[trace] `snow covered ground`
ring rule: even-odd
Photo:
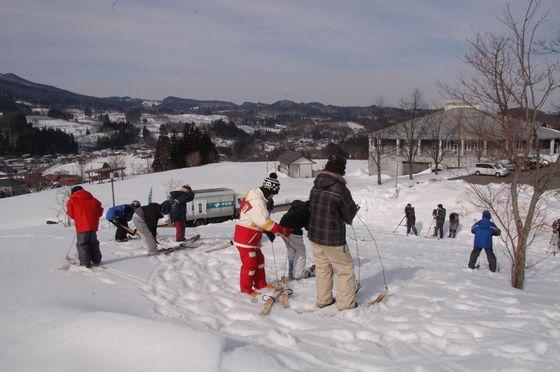
[[[97,133],[97,128],[93,126],[75,122],[58,119],[42,118],[44,119],[32,119],[32,123],[33,127],[38,128],[48,128],[57,129],[62,131],[68,134],[73,134],[75,138],[86,136],[88,129],[90,133]]]
[[[560,366],[560,289],[559,258],[551,258],[527,273],[526,290],[515,290],[509,286],[509,264],[497,242],[496,251],[502,271],[490,273],[483,253],[479,259],[482,269],[471,271],[465,268],[472,245],[470,226],[481,212],[470,203],[463,181],[447,181],[446,176],[420,175],[411,181],[400,177],[397,193],[392,180],[378,187],[375,178],[367,176],[367,161],[350,161],[347,182],[361,210],[347,236],[362,287],[356,300],[363,306],[331,316],[333,308],[310,314],[304,311],[314,305],[315,287],[314,278],[290,283],[294,292],[288,310],[276,303],[268,317],[259,316],[263,301],[238,294],[239,256],[234,248],[207,254],[203,251],[232,237],[233,221],[188,229],[187,234],[201,234],[204,246],[165,256],[147,257],[138,239],[118,244],[113,241],[114,229],[102,219],[99,234],[105,270],[98,273],[68,265],[63,259],[68,250],[74,254],[73,229],[44,223],[54,215],[56,189],[0,200],[0,371],[83,371],[106,370],[133,371],[341,371],[412,370],[417,371],[510,370],[523,371],[559,370]],[[224,163],[133,177],[115,183],[118,204],[135,199],[145,202],[152,187],[154,201],[162,201],[170,183],[185,182],[196,188],[227,186],[241,193],[260,184],[267,174],[266,163],[256,163]],[[457,240],[424,238],[431,220],[431,211],[439,202],[462,217]],[[263,239],[268,281],[273,282],[285,273],[285,247],[279,238],[272,244]],[[280,175],[281,189],[275,203],[307,198],[313,179],[291,179]],[[402,226],[393,234],[408,201],[416,207],[420,237],[405,236]],[[111,202],[110,184],[84,185],[108,208]],[[364,306],[385,287],[375,243],[381,255],[390,294],[378,305]],[[531,257],[541,256],[548,242],[548,235],[537,242]],[[173,229],[159,228],[160,239],[167,240],[174,235]],[[551,215],[560,213],[558,203],[550,202]],[[309,264],[313,256],[308,245]]]

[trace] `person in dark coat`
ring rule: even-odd
[[[446,209],[442,207],[444,206],[442,204],[438,204],[437,208],[433,212],[434,219],[436,220],[434,232],[434,237],[437,237],[439,231],[439,239],[443,239],[444,234],[443,233],[443,228],[445,221],[446,213]]]
[[[454,212],[449,215],[449,233],[448,238],[455,238],[456,236],[457,230],[459,226],[459,217],[457,213]]]
[[[170,192],[169,199],[172,200],[172,208],[170,214],[170,218],[171,222],[175,225],[176,229],[176,242],[186,241],[185,235],[186,223],[186,204],[194,199],[194,193],[189,185],[184,185],[174,191]]]
[[[159,203],[150,203],[149,205],[140,207],[135,210],[132,220],[135,227],[142,237],[144,244],[149,254],[153,254],[157,253],[157,239],[156,241],[158,220],[164,216]]]
[[[474,239],[474,247],[470,255],[468,266],[471,270],[476,268],[476,262],[481,251],[483,248],[485,250],[489,266],[490,272],[495,272],[497,267],[496,258],[495,254],[493,253],[492,240],[493,236],[501,236],[501,231],[491,220],[491,213],[486,209],[482,214],[482,219],[477,222],[472,226],[471,231],[475,236]]]
[[[96,233],[99,225],[99,219],[102,215],[103,209],[100,202],[89,193],[80,186],[76,186],[71,189],[71,194],[66,206],[66,210],[69,217],[75,221],[76,234],[77,238],[76,244],[80,266],[90,267],[99,265],[102,258]]]
[[[550,245],[556,246],[555,247],[555,248],[552,252],[554,256],[560,251],[560,218],[556,220],[555,220],[552,225],[553,235],[551,239]]]
[[[109,208],[106,215],[106,219],[116,226],[115,240],[118,242],[124,242],[128,241],[127,233],[130,232],[126,229],[129,227],[128,224],[132,219],[135,209],[140,207],[141,205],[139,201],[136,200],[131,203],[119,205]]]
[[[404,211],[406,220],[407,234],[408,236],[411,230],[415,234],[413,235],[418,235],[417,230],[415,226],[416,219],[415,215],[415,211],[414,207],[412,207],[410,203],[405,207]]]
[[[317,296],[316,303],[317,307],[323,307],[333,304],[335,301],[332,295],[333,279],[333,267],[337,270],[338,280],[338,287],[336,299],[337,309],[342,310],[356,307],[355,294],[357,287],[354,271],[354,264],[346,240],[346,224],[351,224],[359,208],[354,201],[344,179],[346,160],[343,156],[334,155],[329,158],[324,170],[318,174],[314,181],[314,185],[310,193],[310,217],[308,238],[311,242],[315,259]]]
[[[297,280],[301,279],[305,276],[306,254],[306,250],[303,238],[303,229],[308,230],[310,216],[309,201],[305,202],[298,200],[294,200],[291,204],[290,208],[282,217],[280,221],[280,225],[293,229],[290,235],[286,237],[282,236],[288,252],[288,278]]]

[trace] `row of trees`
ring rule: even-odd
[[[181,133],[173,132],[169,135],[165,126],[161,126],[158,140],[156,146],[156,150],[152,167],[155,172],[163,171],[206,164],[213,163],[218,161],[218,154],[216,148],[209,135],[191,123],[186,123]]]
[[[23,154],[40,155],[61,153],[62,154],[76,153],[79,148],[72,134],[67,134],[57,129],[47,128],[33,128],[31,124],[27,123],[25,114],[21,113],[0,118],[0,154],[5,155],[12,155]]]

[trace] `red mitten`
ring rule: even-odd
[[[287,237],[292,233],[293,229],[293,228],[286,227],[282,226],[279,226],[278,231],[277,233],[285,236],[286,237]]]

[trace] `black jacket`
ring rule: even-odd
[[[405,207],[404,211],[406,218],[406,225],[409,226],[415,225],[416,218],[415,217],[415,211],[414,207],[407,207],[409,206]]]
[[[158,220],[163,217],[163,215],[160,210],[160,204],[156,203],[150,203],[149,205],[140,207],[136,209],[135,213],[139,215],[145,222],[148,228],[154,237],[156,237],[157,231]]]
[[[308,229],[310,216],[309,201],[305,202],[299,201],[294,201],[292,205],[288,211],[283,215],[280,221],[280,226],[288,227],[294,229],[292,233],[298,235],[303,235],[303,228]]]

